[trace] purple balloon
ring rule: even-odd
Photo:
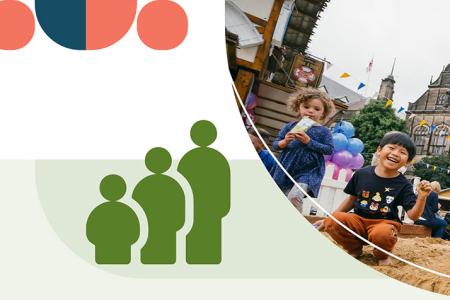
[[[352,169],[360,169],[364,164],[364,158],[359,152],[357,155],[353,156],[348,167]]]
[[[332,158],[332,162],[336,164],[341,168],[347,168],[350,164],[352,160],[353,157],[351,153],[345,150],[333,154]]]
[[[324,155],[325,162],[331,161],[332,155]]]

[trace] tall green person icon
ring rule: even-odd
[[[124,203],[118,202],[125,194],[126,190],[126,184],[123,178],[117,175],[109,175],[104,177],[100,184],[100,192],[104,198],[109,201],[96,207],[90,214],[87,220],[86,227],[86,234],[89,241],[95,245],[95,259],[98,264],[129,264],[131,260],[131,246],[139,239],[140,230],[139,219],[132,209]]]
[[[213,123],[205,120],[202,120],[195,123],[191,129],[191,140],[200,147],[191,150],[184,155],[180,161],[178,167],[179,173],[183,175],[189,183],[192,189],[194,205],[194,217],[193,226],[187,235],[186,240],[186,261],[190,264],[218,264],[222,261],[221,244],[221,240],[222,218],[226,216],[230,209],[230,170],[229,165],[226,159],[221,153],[214,149],[207,147],[214,142],[217,136],[217,132]]]
[[[145,264],[174,264],[176,261],[176,232],[181,229],[185,221],[185,202],[184,193],[179,183],[172,178],[164,174],[170,167],[172,163],[172,159],[168,151],[163,148],[153,148],[146,154],[145,161],[146,168],[155,174],[146,177],[137,184],[133,192],[132,198],[137,201],[144,211],[148,222],[148,238],[146,243],[141,250],[141,262]]]

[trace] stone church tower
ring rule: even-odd
[[[395,59],[394,61],[391,72],[386,78],[382,79],[377,99],[380,100],[393,99],[395,82],[393,74],[395,65]]]
[[[417,154],[422,156],[433,155],[449,154],[450,140],[448,137],[450,133],[450,63],[443,70],[437,80],[430,82],[427,91],[414,102],[409,104],[407,114],[407,127],[417,147]],[[419,124],[424,119],[426,123],[419,127]]]

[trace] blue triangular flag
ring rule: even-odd
[[[400,107],[397,112],[398,113],[399,113],[405,110],[405,108],[404,107]]]
[[[432,132],[436,129],[437,125],[433,124],[432,124],[430,128],[430,132]]]
[[[365,84],[361,82],[358,87],[357,89],[359,90],[366,86]]]

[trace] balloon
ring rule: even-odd
[[[355,156],[356,154],[361,153],[364,149],[364,145],[362,141],[360,139],[356,138],[350,138],[348,141],[348,143],[347,150]]]
[[[355,129],[351,123],[346,121],[339,121],[334,128],[333,133],[340,133],[344,134],[347,138],[349,138],[353,137],[355,133]]]
[[[332,179],[337,180],[338,178],[340,169],[339,166],[334,163],[330,161],[329,161],[327,162],[326,163],[326,167],[332,166],[333,168],[333,172]]]
[[[364,158],[359,152],[357,155],[353,156],[348,167],[354,169],[360,169],[364,164]]]
[[[344,134],[340,133],[335,133],[332,135],[333,139],[334,149],[334,153],[347,149],[348,144],[348,140],[347,138]]]
[[[345,169],[346,173],[345,181],[348,182],[349,182],[353,175],[353,170],[351,168],[347,168]]]
[[[332,155],[324,155],[325,162],[327,162],[331,161]]]
[[[332,162],[336,164],[341,168],[345,168],[349,167],[353,157],[351,153],[345,150],[343,150],[332,155]]]

